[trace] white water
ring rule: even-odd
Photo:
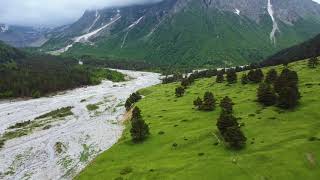
[[[270,35],[270,39],[274,45],[275,43],[276,45],[276,39],[275,35],[277,31],[280,32],[278,25],[274,17],[274,12],[272,7],[271,0],[268,0],[268,12],[271,18],[273,23],[273,27],[271,32]]]
[[[103,151],[111,147],[121,136],[123,129],[121,121],[125,112],[124,103],[128,96],[139,89],[160,83],[159,74],[142,72],[124,71],[120,71],[135,79],[126,82],[116,83],[105,81],[100,85],[77,89],[68,91],[62,94],[51,97],[20,101],[4,101],[0,102],[0,134],[4,133],[8,127],[20,122],[30,120],[35,121],[34,118],[62,107],[73,106],[72,112],[75,114],[60,120],[56,119],[51,123],[52,127],[48,130],[38,129],[28,135],[5,142],[5,146],[0,151],[0,179],[33,179],[37,180],[42,179],[71,179],[80,171],[95,157]],[[100,103],[99,108],[96,112],[90,112],[86,109],[86,105]],[[65,147],[64,152],[60,154],[56,152],[55,147],[56,142],[61,142]],[[81,157],[87,153],[88,159],[80,161]],[[86,102],[79,102],[85,98]],[[85,149],[84,145],[90,147]]]
[[[239,9],[235,9],[234,13],[238,15],[240,15],[240,11],[241,12]]]

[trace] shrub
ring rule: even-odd
[[[244,85],[249,83],[249,80],[247,74],[243,74],[241,78],[241,83]]]
[[[193,103],[194,105],[194,106],[198,108],[199,109],[200,109],[203,103],[200,97],[199,96],[196,100],[195,99]]]
[[[319,61],[318,58],[314,57],[311,57],[308,61],[308,65],[310,68],[314,68],[319,65]]]

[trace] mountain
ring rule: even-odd
[[[269,57],[261,63],[263,64],[261,65],[267,65],[265,66],[278,64],[295,61],[312,57],[316,57],[320,56],[320,34],[315,37],[307,41],[291,47],[283,50]]]
[[[320,30],[320,5],[310,0],[284,0],[278,1],[270,0],[164,0],[160,3],[110,8],[85,12],[83,16],[76,22],[70,25],[57,28],[48,35],[49,40],[41,49],[45,51],[49,51],[53,54],[61,54],[73,56],[80,56],[87,55],[99,58],[120,59],[138,59],[157,64],[187,66],[227,66],[243,64],[254,62],[264,59],[278,51],[304,41],[318,34]]]
[[[0,40],[5,42],[15,47],[38,47],[44,44],[46,40],[45,35],[48,30],[49,29],[43,28],[37,28],[21,26],[13,26],[5,24],[0,24]]]

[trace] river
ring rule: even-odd
[[[47,122],[46,127],[36,127],[25,136],[14,138],[5,142],[4,146],[0,151],[0,179],[71,179],[78,173],[92,160],[99,154],[112,146],[120,138],[124,128],[121,121],[125,113],[124,103],[130,94],[142,88],[148,87],[160,83],[160,75],[153,73],[118,70],[130,77],[130,81],[115,83],[108,81],[104,81],[99,85],[80,88],[64,92],[54,96],[28,100],[4,101],[0,101],[0,134],[4,134],[9,128],[19,122],[24,122],[30,120],[31,122],[38,121],[34,118],[60,108],[71,106],[73,115],[61,118],[54,118]],[[89,111],[86,106],[90,104],[96,104],[99,108],[93,111]],[[57,152],[57,146],[61,150]]]

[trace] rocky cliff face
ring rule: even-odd
[[[187,64],[191,61],[213,64],[220,64],[224,63],[233,64],[249,62],[261,59],[276,51],[312,37],[320,31],[320,5],[310,0],[190,0],[165,0],[160,3],[125,7],[117,7],[91,11],[86,11],[78,21],[71,25],[58,28],[49,34],[50,40],[43,48],[57,54],[64,53],[76,55],[90,55],[103,57],[143,59],[158,62],[182,63],[181,61]]]

